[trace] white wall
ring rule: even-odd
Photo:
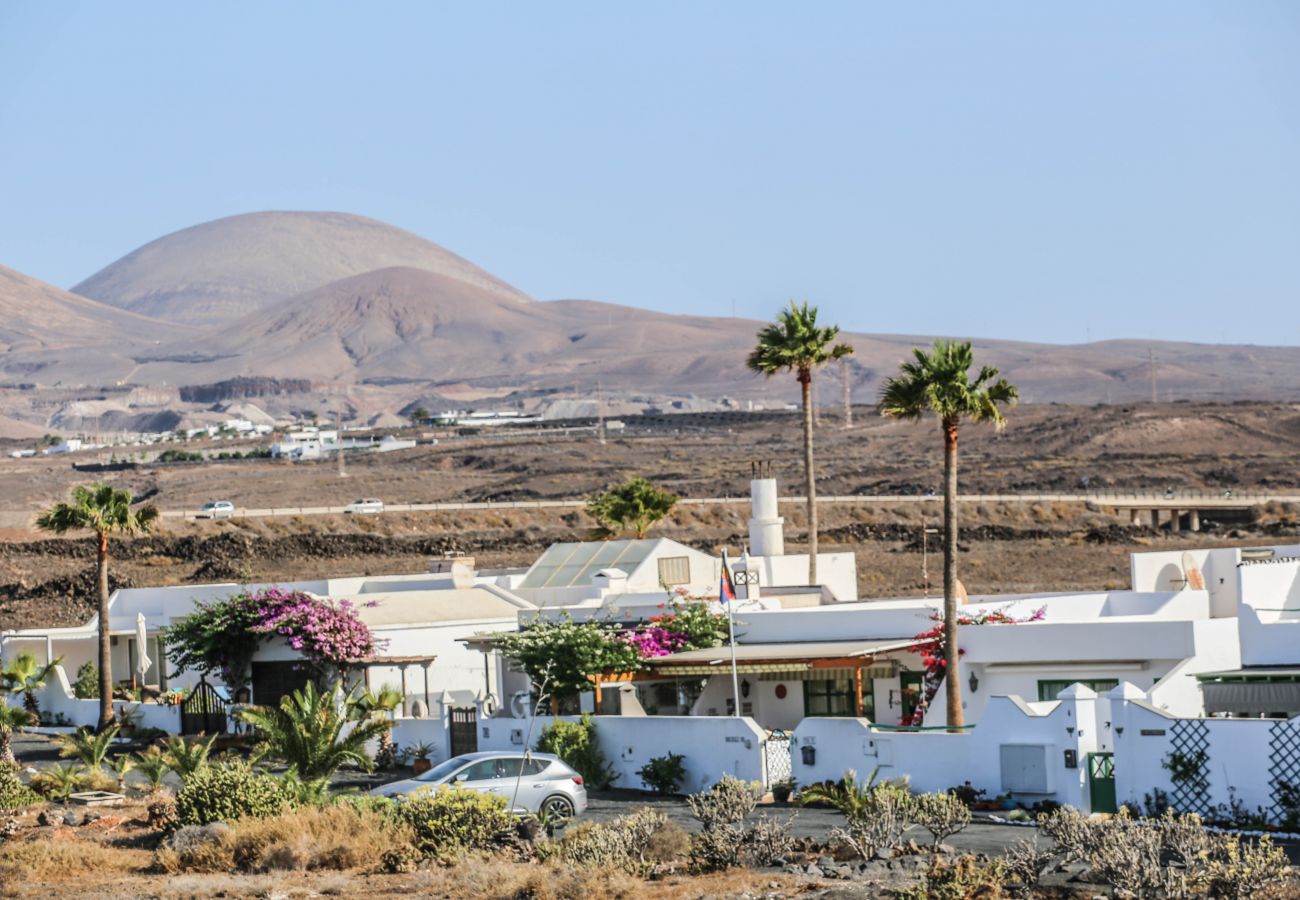
[[[798,784],[838,779],[851,769],[864,779],[877,769],[879,779],[907,778],[914,789],[925,792],[945,790],[968,781],[991,797],[1004,792],[1001,764],[1001,746],[1025,744],[1044,747],[1049,790],[1020,796],[1026,803],[1048,798],[1084,809],[1089,807],[1086,774],[1086,753],[1108,748],[1104,728],[1099,727],[1095,694],[1084,688],[1076,688],[1077,697],[1043,704],[1025,704],[1014,698],[994,698],[980,724],[965,733],[881,731],[865,720],[838,718],[806,718],[794,732],[793,769]],[[1076,752],[1078,768],[1066,768],[1064,750]],[[814,764],[804,763],[804,747],[814,749]]]
[[[1272,771],[1275,765],[1285,762],[1270,748],[1270,736],[1278,729],[1290,729],[1294,733],[1300,732],[1300,718],[1285,722],[1278,720],[1211,718],[1180,719],[1153,708],[1142,699],[1126,700],[1120,698],[1122,687],[1111,694],[1112,712],[1116,731],[1115,750],[1116,791],[1119,802],[1141,803],[1144,795],[1157,787],[1172,793],[1175,788],[1163,763],[1175,748],[1175,737],[1180,729],[1204,730],[1208,739],[1206,774],[1210,786],[1207,794],[1184,811],[1203,812],[1207,805],[1227,804],[1231,798],[1229,787],[1233,788],[1237,799],[1252,811],[1261,806],[1271,810],[1273,804]]]
[[[73,693],[66,670],[61,665],[55,667],[44,689],[37,694],[37,701],[40,709],[54,715],[62,714],[75,726],[93,727],[98,723],[99,699],[77,699]],[[139,728],[156,728],[173,733],[180,733],[180,716],[179,707],[152,703],[137,703],[129,701],[114,701],[116,711],[127,707],[139,716]],[[14,696],[6,699],[21,703],[20,698]]]
[[[1239,606],[1238,630],[1243,665],[1250,666],[1300,664],[1300,557],[1280,556],[1280,562],[1243,562],[1237,569],[1241,602]]]
[[[683,754],[686,776],[680,789],[685,794],[705,789],[727,773],[746,781],[764,781],[763,742],[766,733],[750,719],[730,717],[702,718],[671,716],[599,716],[594,718],[596,737],[603,752],[619,776],[613,783],[618,788],[645,789],[636,771],[652,759],[672,752]],[[501,750],[522,749],[531,724],[534,750],[537,738],[551,717],[539,717],[535,723],[523,718],[481,720],[479,724],[479,750]]]

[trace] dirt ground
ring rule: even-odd
[[[350,459],[342,479],[333,462],[298,464],[261,460],[155,465],[102,473],[75,472],[66,458],[0,459],[0,508],[21,519],[63,496],[73,484],[102,478],[166,509],[192,508],[211,498],[257,507],[339,504],[364,495],[394,503],[579,498],[634,472],[688,497],[745,496],[753,462],[766,462],[791,494],[800,476],[798,422],[791,414],[709,415],[631,419],[625,433],[600,445],[591,434],[443,436],[438,444]],[[1005,431],[968,427],[963,436],[961,482],[965,493],[1104,490],[1300,492],[1300,406],[1289,404],[1174,404],[1157,405],[1016,407]],[[159,535],[114,544],[113,584],[133,586],[423,571],[431,558],[456,550],[474,555],[481,568],[527,565],[553,541],[581,539],[591,523],[580,510],[556,509],[405,513],[368,517],[325,516],[206,522],[166,521]],[[962,578],[971,593],[1121,588],[1128,586],[1128,554],[1134,550],[1256,543],[1300,534],[1295,510],[1276,503],[1233,516],[1203,517],[1206,532],[1172,534],[1133,528],[1112,511],[1068,503],[963,504]],[[831,494],[925,494],[941,482],[941,444],[935,423],[897,423],[860,409],[850,429],[827,413],[817,433],[819,491]],[[0,629],[82,623],[90,612],[93,559],[88,539],[59,539],[17,526],[0,531]],[[937,502],[830,506],[820,512],[822,549],[857,552],[860,594],[869,598],[918,595],[923,591],[921,529],[939,518]],[[683,506],[652,532],[710,550],[744,545],[748,508],[743,498],[733,506]],[[801,550],[807,534],[802,508],[785,508],[788,549]],[[928,556],[930,584],[941,580],[938,558]]]

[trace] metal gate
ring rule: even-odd
[[[186,735],[205,734],[219,734],[227,732],[227,703],[205,679],[201,679],[183,702],[181,708],[181,733]]]
[[[450,712],[450,756],[456,756],[477,751],[477,708],[471,707],[453,707]]]
[[[792,758],[790,733],[780,730],[772,730],[763,742],[764,760],[765,786],[770,787],[776,783],[790,780],[792,776]]]
[[[1117,811],[1114,761],[1112,753],[1089,753],[1088,758],[1088,769],[1091,809],[1092,813],[1113,813]]]

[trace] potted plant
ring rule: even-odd
[[[436,749],[436,745],[420,742],[409,749],[414,758],[412,765],[413,771],[417,775],[427,771],[432,768],[432,763],[430,757]]]
[[[780,803],[784,803],[788,802],[795,788],[795,782],[791,777],[775,782],[771,785],[771,791],[775,802]]]
[[[120,729],[119,733],[124,737],[130,736],[134,734],[143,717],[138,705],[133,707],[122,706],[118,711],[117,721]]]

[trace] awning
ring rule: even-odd
[[[791,669],[821,667],[831,663],[849,667],[869,664],[878,654],[909,648],[923,642],[915,638],[902,639],[736,644],[734,657],[739,667],[747,667],[750,671],[766,669],[770,671],[779,666],[785,666]],[[653,669],[679,669],[684,667],[710,674],[722,666],[729,667],[733,657],[730,645],[713,648],[692,650],[651,658],[645,661]]]
[[[1284,681],[1251,680],[1241,681],[1205,682],[1201,684],[1207,713],[1224,713],[1244,715],[1274,715],[1280,713],[1290,717],[1300,714],[1300,682]]]

